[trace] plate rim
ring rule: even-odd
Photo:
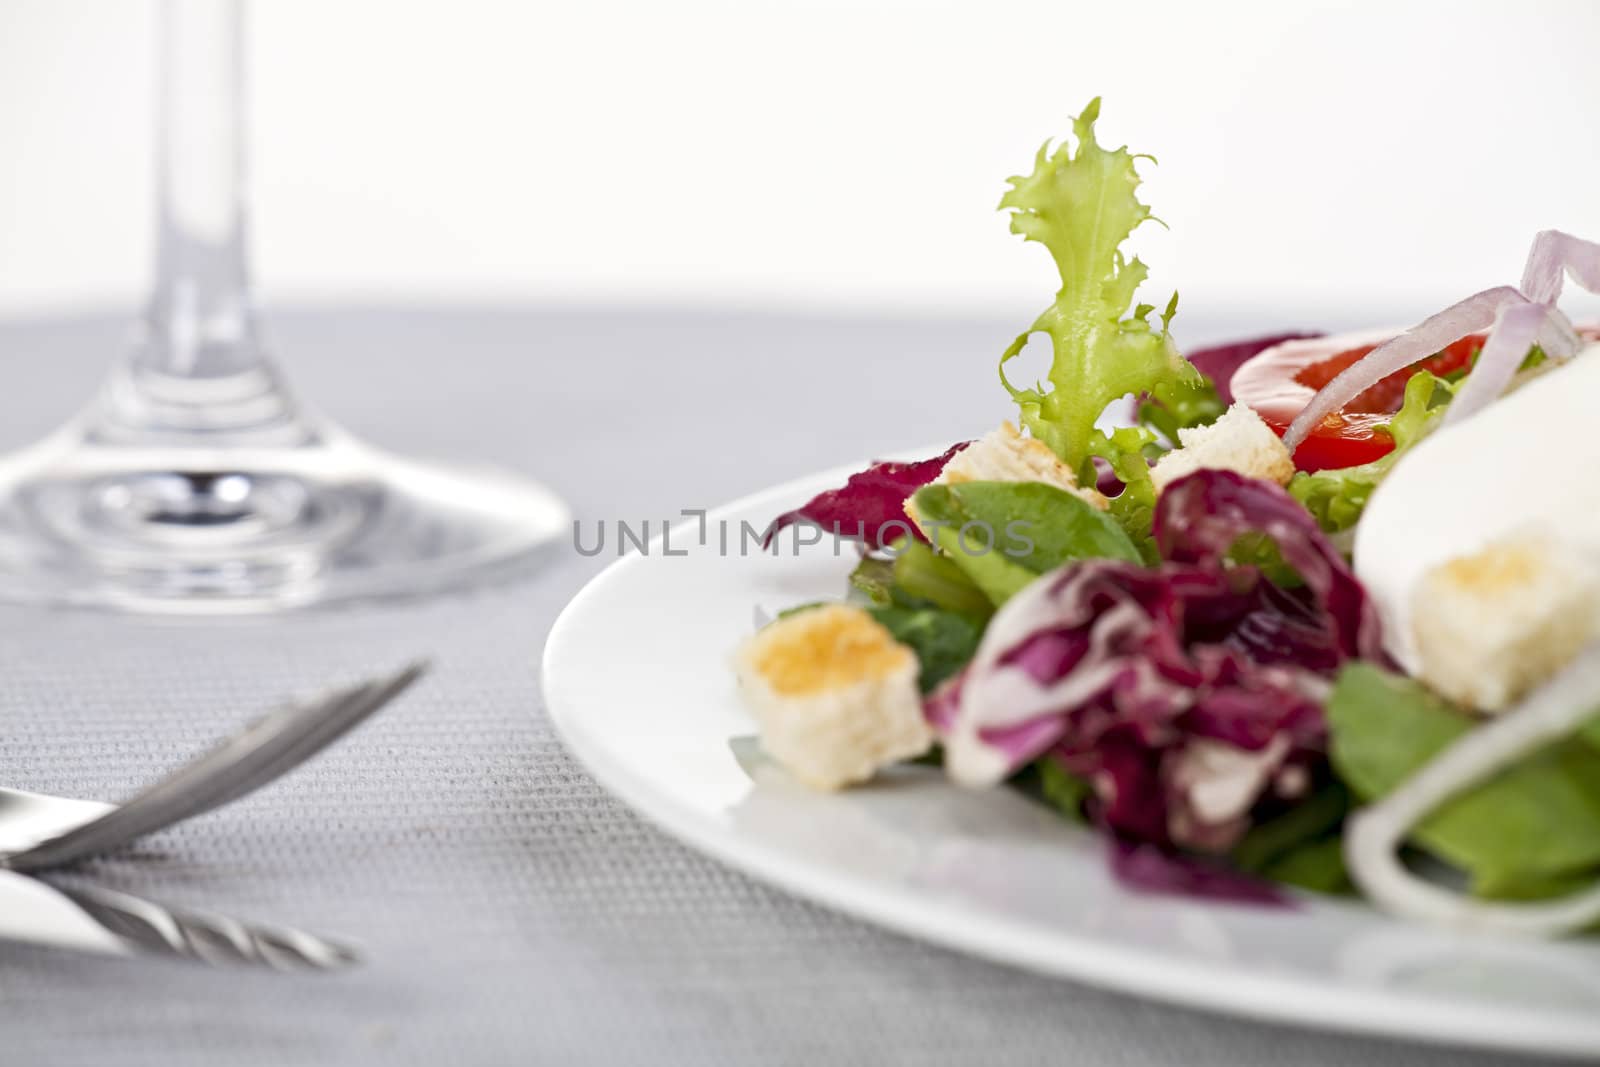
[[[583,629],[577,622],[593,600],[638,567],[657,565],[656,545],[703,520],[681,522],[651,538],[648,552],[632,550],[591,577],[561,610],[548,633],[539,662],[543,707],[562,744],[608,793],[674,840],[776,890],[903,937],[1001,965],[1164,1004],[1312,1031],[1387,1038],[1444,1047],[1596,1058],[1600,1023],[1584,1026],[1565,1013],[1464,1004],[1416,993],[1397,996],[1380,990],[1345,987],[1294,974],[1252,972],[1224,962],[1173,959],[1142,946],[1118,945],[1064,931],[1052,931],[1048,951],[1033,950],[1016,924],[968,911],[952,923],[950,913],[904,890],[817,868],[776,846],[730,836],[697,812],[624,769],[608,750],[575,725],[581,714],[563,704],[562,651]],[[862,469],[866,462],[836,466],[746,494],[706,511],[704,522],[714,522],[771,502],[805,496]],[[890,458],[933,454],[934,450],[896,450]]]

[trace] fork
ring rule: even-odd
[[[308,760],[404,691],[426,671],[428,663],[418,660],[393,673],[333,691],[271,713],[136,794],[126,802],[20,850],[0,855],[0,868],[22,872],[62,866],[111,849],[229,803],[265,785]]]

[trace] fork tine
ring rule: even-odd
[[[272,713],[134,796],[128,802],[97,819],[0,860],[0,866],[18,871],[57,866],[112,848],[235,800],[281,776],[327,747],[413,684],[428,669],[426,661],[417,661],[392,674]]]

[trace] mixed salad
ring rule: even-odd
[[[1284,902],[1279,886],[1363,895],[1400,915],[1545,936],[1582,930],[1600,915],[1600,541],[1600,490],[1583,461],[1596,453],[1583,409],[1600,386],[1600,332],[1575,328],[1555,305],[1565,278],[1600,292],[1600,246],[1552,230],[1538,235],[1521,284],[1482,291],[1410,328],[1336,337],[1300,333],[1181,353],[1169,331],[1178,305],[1139,302],[1147,268],[1122,245],[1152,214],[1138,196],[1140,156],[1097,141],[1098,99],[1077,118],[1069,142],[1040,148],[1030,174],[1012,178],[1001,202],[1014,232],[1048,250],[1061,279],[1054,300],[999,358],[1001,383],[1018,406],[1017,421],[918,463],[877,463],[774,523],[810,522],[861,543],[846,599],[789,609],[739,650],[738,673],[768,754],[802,782],[827,790],[862,782],[897,761],[937,762],[961,787],[1016,787],[1109,835],[1117,873],[1141,888]],[[1052,349],[1046,381],[1014,383],[1010,363],[1036,335]],[[1107,411],[1131,399],[1133,415],[1115,426]]]

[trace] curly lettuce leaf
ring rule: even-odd
[[[1140,425],[1158,434],[1169,448],[1178,446],[1178,430],[1208,425],[1225,413],[1227,405],[1221,398],[1219,388],[1208,378],[1203,377],[1199,382],[1173,381],[1157,387],[1141,401],[1138,411],[1138,421]]]
[[[999,207],[1011,211],[1011,231],[1047,247],[1062,281],[1053,304],[1001,355],[1001,380],[1019,406],[1023,424],[1076,471],[1086,476],[1092,456],[1104,456],[1116,467],[1126,449],[1094,426],[1108,404],[1124,396],[1171,392],[1178,386],[1201,388],[1203,378],[1179,353],[1168,331],[1178,298],[1174,295],[1156,327],[1150,322],[1153,305],[1133,306],[1135,293],[1149,272],[1140,259],[1125,259],[1120,246],[1137,227],[1154,216],[1138,198],[1137,156],[1124,148],[1106,149],[1097,142],[1094,129],[1101,103],[1097,97],[1074,122],[1076,149],[1067,144],[1039,149],[1031,175],[1014,177]],[[1053,351],[1047,382],[1019,390],[1006,379],[1004,365],[1020,354],[1033,334],[1048,335]]]
[[[1385,426],[1378,428],[1393,439],[1395,446],[1391,452],[1371,462],[1353,467],[1297,473],[1288,485],[1289,493],[1312,513],[1326,533],[1338,533],[1352,529],[1360,518],[1371,494],[1401,456],[1435,428],[1458,387],[1456,383],[1422,369],[1408,379],[1401,408]]]
[[[1145,563],[1153,565],[1160,559],[1152,535],[1157,491],[1150,473],[1150,461],[1158,457],[1164,449],[1154,432],[1144,427],[1120,427],[1107,434],[1097,431],[1093,445],[1094,455],[1105,460],[1124,488],[1114,496],[1109,497],[1109,513],[1127,534]]]

